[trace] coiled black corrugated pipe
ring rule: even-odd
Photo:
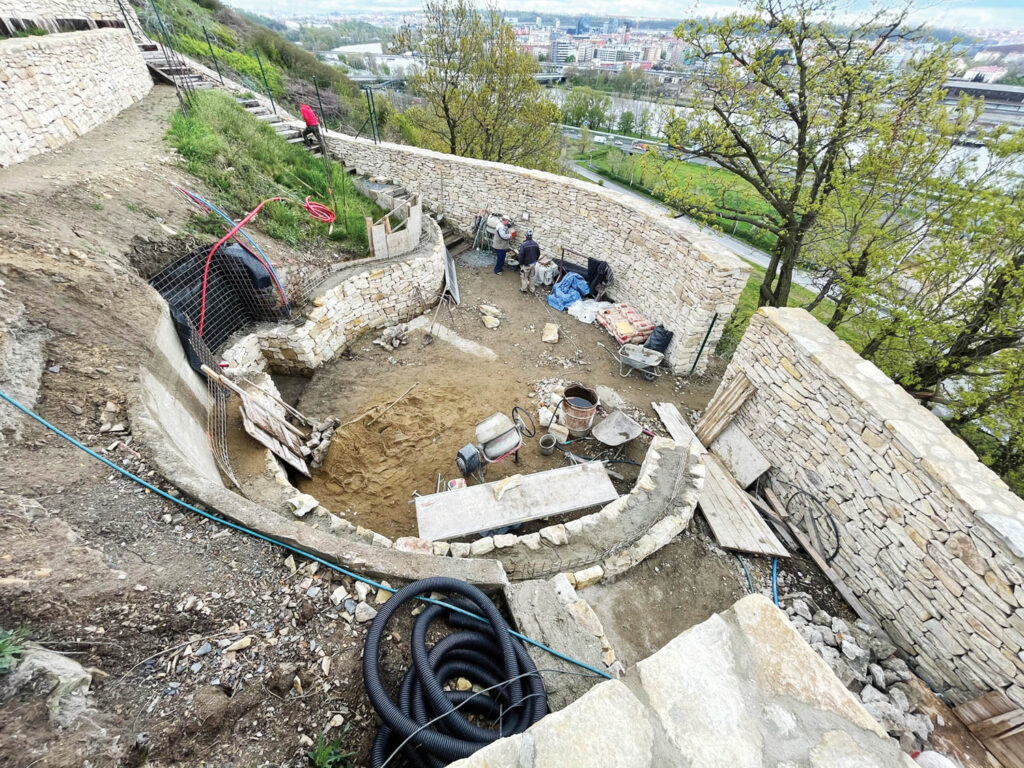
[[[468,756],[496,739],[524,731],[547,713],[547,695],[535,665],[520,642],[510,635],[508,625],[491,600],[479,589],[455,578],[433,577],[412,583],[395,593],[380,609],[366,636],[363,660],[363,677],[368,696],[382,722],[371,751],[371,768],[381,768],[403,741],[402,753],[412,767],[436,768]],[[415,620],[411,639],[412,663],[401,684],[397,702],[390,697],[381,681],[379,653],[388,622],[403,605],[433,591],[458,596],[445,602],[483,615],[489,623],[479,622],[442,605],[430,605]],[[428,649],[425,638],[432,622],[443,617],[456,630]],[[460,676],[491,691],[475,694],[471,691],[444,691],[443,684]],[[478,722],[495,721],[497,727],[487,728]],[[470,721],[466,715],[475,715],[476,723]]]

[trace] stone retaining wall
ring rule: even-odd
[[[704,470],[697,444],[681,445],[668,438],[655,438],[650,445],[633,489],[596,512],[565,523],[552,524],[534,533],[521,535],[509,534],[482,537],[471,543],[434,543],[434,547],[455,557],[487,557],[499,560],[512,579],[544,578],[565,571],[573,584],[581,588],[606,578],[618,576],[667,544],[687,527],[693,515],[704,482]]]
[[[614,272],[614,283],[609,293],[615,300],[631,303],[652,322],[663,324],[676,335],[668,351],[670,364],[677,373],[688,373],[717,312],[718,317],[696,370],[701,373],[746,284],[749,268],[738,258],[685,221],[670,218],[652,204],[589,182],[524,168],[448,155],[409,146],[381,143],[327,131],[328,151],[358,172],[387,180],[422,194],[427,205],[446,214],[458,228],[469,232],[481,208],[515,217],[520,234],[531,227],[544,252],[558,257],[561,246],[608,261]]]
[[[801,309],[761,309],[753,318],[726,373],[722,388],[743,371],[757,389],[732,421],[781,473],[781,477],[824,500],[842,532],[840,551],[832,566],[915,664],[919,675],[957,704],[992,689],[1002,689],[1020,706],[1024,699],[1024,503],[929,411]],[[784,501],[793,491],[781,483],[775,487]]]
[[[424,310],[440,288],[445,269],[446,251],[439,228],[432,218],[423,217],[421,222],[426,235],[419,248],[408,255],[407,259],[396,261],[371,260],[365,269],[327,290],[314,300],[314,306],[301,326],[283,324],[247,335],[220,353],[220,357],[234,369],[262,369],[268,364],[273,370],[308,375],[323,363],[332,359],[355,338],[370,331],[407,320]]]
[[[0,167],[10,165],[67,143],[111,118],[146,95],[152,87],[151,77],[128,29],[107,28],[34,37],[0,40]]]
[[[123,16],[117,0],[29,0],[0,0],[0,17],[9,18],[46,18],[69,19],[111,20],[123,21]],[[128,0],[124,0],[125,9],[134,15],[134,11]]]

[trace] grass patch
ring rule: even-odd
[[[0,630],[0,674],[5,674],[11,671],[24,650],[24,641],[27,637],[28,633],[23,629],[16,630]]]
[[[188,170],[215,191],[213,202],[237,219],[269,197],[284,196],[299,201],[309,196],[315,201],[331,206],[327,173],[322,159],[313,157],[299,144],[289,144],[269,126],[248,113],[228,95],[219,91],[209,90],[197,92],[195,102],[187,117],[175,112],[167,138],[185,160]],[[384,212],[356,190],[350,178],[337,163],[330,162],[338,209],[333,231],[326,225],[312,219],[300,205],[288,203],[271,203],[264,207],[255,221],[257,227],[266,234],[294,246],[313,244],[328,239],[360,252],[367,251],[366,215],[378,219]],[[347,222],[341,211],[343,199],[347,199]]]
[[[669,171],[677,186],[696,188],[713,199],[723,197],[727,206],[742,210],[768,213],[769,207],[752,189],[742,189],[734,175],[720,169],[683,161],[667,161]],[[660,202],[664,202],[664,197],[658,193],[658,186],[665,183],[664,179],[656,175],[652,169],[641,169],[639,155],[622,155],[621,159],[610,158],[608,147],[587,154],[577,154],[577,159],[591,161],[593,170],[606,178],[631,187]],[[775,236],[745,223],[737,223],[717,217],[707,217],[702,222],[719,228],[723,231],[766,252],[770,252],[775,245]]]

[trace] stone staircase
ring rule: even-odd
[[[299,144],[303,143],[301,131],[292,124],[286,121],[255,99],[248,99],[241,97],[236,97],[236,101],[248,112],[259,120],[273,127],[276,133],[291,144]],[[308,148],[311,154],[318,157],[322,156],[322,151],[318,144]]]
[[[454,258],[456,256],[470,249],[472,243],[461,233],[454,228],[446,217],[439,223],[448,253]]]

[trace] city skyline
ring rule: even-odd
[[[1024,4],[1016,0],[984,0],[980,3],[961,0],[936,0],[919,4],[914,13],[914,19],[936,27],[1003,30],[1024,28]],[[291,0],[284,9],[278,0],[235,0],[230,4],[245,10],[278,16],[332,14],[355,14],[416,12],[420,6],[415,0],[379,0],[370,7],[354,0]],[[612,16],[620,18],[666,18],[665,5],[654,0],[545,0],[541,2],[514,0],[514,11],[533,14]],[[698,16],[722,16],[740,9],[738,2],[690,2],[682,3],[672,17],[684,18]],[[852,0],[849,4],[851,18],[868,11],[874,4],[860,0]]]

